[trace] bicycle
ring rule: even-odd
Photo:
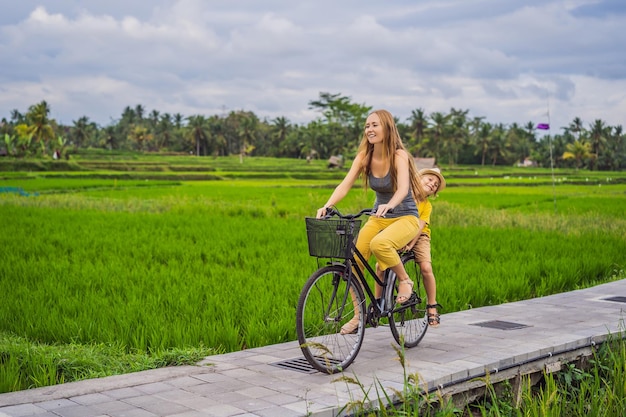
[[[380,280],[374,270],[356,247],[355,242],[361,223],[360,216],[372,214],[372,209],[364,209],[356,214],[342,215],[336,208],[329,208],[326,216],[322,219],[306,218],[309,254],[315,258],[330,259],[309,277],[300,294],[296,314],[296,330],[302,352],[311,366],[321,372],[331,374],[343,371],[355,360],[363,343],[366,326],[388,325],[395,340],[399,345],[409,348],[417,346],[424,336],[428,326],[426,311],[427,301],[421,280],[421,274],[412,252],[400,253],[402,263],[414,284],[412,297],[402,304],[396,303],[398,289],[396,274],[390,269],[384,270],[384,281]],[[359,258],[366,270],[382,288],[382,298],[377,301],[371,287],[355,261]],[[360,318],[356,333],[340,335],[341,327],[356,315]]]

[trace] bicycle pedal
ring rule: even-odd
[[[415,305],[421,303],[421,299],[419,298],[415,292],[413,292],[409,298],[409,299],[402,303],[400,304],[403,306],[410,306]]]
[[[366,319],[366,323],[375,328],[376,327],[378,326],[378,319],[375,314],[375,310],[373,305],[370,304],[367,310]]]

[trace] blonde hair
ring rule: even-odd
[[[414,199],[419,202],[427,198],[426,193],[421,185],[420,176],[416,168],[414,160],[403,144],[393,117],[389,111],[382,109],[371,112],[368,116],[376,113],[380,119],[384,134],[383,143],[383,157],[389,159],[390,163],[390,171],[394,192],[397,188],[397,176],[395,166],[395,157],[396,151],[400,149],[405,151],[409,156],[409,167],[410,185]],[[368,185],[368,178],[371,171],[371,161],[373,153],[374,145],[370,144],[364,130],[362,139],[357,152],[359,153],[363,152],[364,156],[361,171],[363,178],[364,188],[367,189]]]

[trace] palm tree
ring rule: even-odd
[[[448,136],[444,143],[444,148],[447,149],[448,157],[448,164],[455,165],[457,161],[460,148],[467,142],[469,135],[469,130],[467,124],[467,115],[470,110],[458,110],[452,107],[449,115],[450,119],[450,128]]]
[[[592,169],[597,169],[597,162],[603,153],[604,148],[606,144],[609,133],[610,128],[607,128],[605,122],[597,118],[594,123],[590,125],[590,129],[589,136],[591,147],[591,151],[595,156]]]
[[[251,153],[255,149],[256,143],[256,133],[259,121],[254,113],[248,112],[242,112],[242,117],[238,133],[241,141],[240,156],[240,162],[243,162],[243,156]]]
[[[10,118],[13,125],[16,125],[25,123],[25,117],[16,109],[12,109]]]
[[[143,120],[143,116],[145,111],[144,107],[140,104],[137,104],[135,107],[135,113],[138,120],[138,122],[144,121]]]
[[[523,162],[531,154],[531,144],[530,140],[531,136],[527,133],[526,129],[516,123],[512,123],[507,132],[507,140],[511,147],[511,151],[517,162]]]
[[[206,145],[210,129],[206,117],[199,115],[196,115],[187,117],[188,123],[186,131],[186,136],[191,142],[195,144],[196,152],[196,156],[200,156],[201,145]]]
[[[428,120],[424,110],[421,107],[411,111],[411,116],[407,119],[410,124],[410,131],[409,150],[413,153],[418,152],[424,140],[426,130],[428,127]]]
[[[431,118],[431,124],[428,130],[429,136],[428,148],[431,152],[432,156],[438,160],[441,155],[441,151],[442,143],[445,139],[447,134],[449,117],[440,112],[431,113],[430,120]]]
[[[172,122],[171,116],[167,112],[160,117],[156,114],[157,120],[154,129],[155,140],[155,144],[156,150],[160,150],[163,148],[169,149],[173,141],[174,128]]]
[[[575,166],[577,171],[582,165],[582,163],[585,159],[589,159],[594,157],[591,151],[591,146],[589,143],[578,140],[574,141],[576,142],[566,144],[565,149],[566,147],[567,151],[563,153],[562,157],[564,160],[573,159],[575,160]]]
[[[617,125],[612,128],[607,140],[606,152],[604,157],[606,166],[611,170],[616,171],[623,167],[626,167],[626,139],[621,125]]]
[[[489,123],[480,123],[479,127],[475,134],[474,142],[476,147],[475,152],[476,155],[480,154],[481,158],[481,165],[484,166],[485,164],[486,157],[489,151],[492,137],[493,125]]]
[[[569,125],[569,126],[564,129],[574,134],[577,140],[581,140],[581,135],[584,129],[583,125],[583,121],[579,117],[575,117]]]
[[[45,100],[37,104],[30,106],[28,113],[25,115],[33,138],[36,142],[40,144],[43,152],[47,149],[49,141],[55,137],[54,130],[48,117],[51,109]]]
[[[489,141],[489,152],[493,166],[495,166],[498,161],[507,158],[507,151],[506,130],[503,124],[501,123],[495,126],[491,133]]]
[[[102,135],[101,139],[100,139],[104,146],[110,150],[117,149],[119,146],[119,142],[115,126],[111,125],[104,128],[101,133]]]
[[[128,139],[136,143],[137,149],[142,151],[146,148],[146,144],[150,143],[153,139],[153,135],[149,131],[147,127],[139,125],[133,127],[129,136]]]
[[[93,133],[95,126],[96,125],[90,122],[88,116],[82,116],[77,120],[72,122],[74,125],[71,129],[71,136],[76,147],[80,148],[81,147],[88,142]]]
[[[280,144],[286,140],[288,133],[292,127],[288,119],[284,117],[278,117],[273,120],[269,140],[270,140],[268,152],[269,152],[270,156],[280,156]]]
[[[216,155],[226,155],[227,153],[226,140],[224,130],[224,119],[218,115],[213,115],[208,119],[209,133],[209,148],[208,150],[210,154]]]

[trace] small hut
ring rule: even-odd
[[[423,169],[431,169],[437,167],[435,158],[424,158],[414,157],[414,160],[416,167],[418,170]]]
[[[328,161],[327,167],[330,169],[331,168],[339,168],[343,167],[343,162],[344,162],[342,154],[337,156],[331,156]]]

